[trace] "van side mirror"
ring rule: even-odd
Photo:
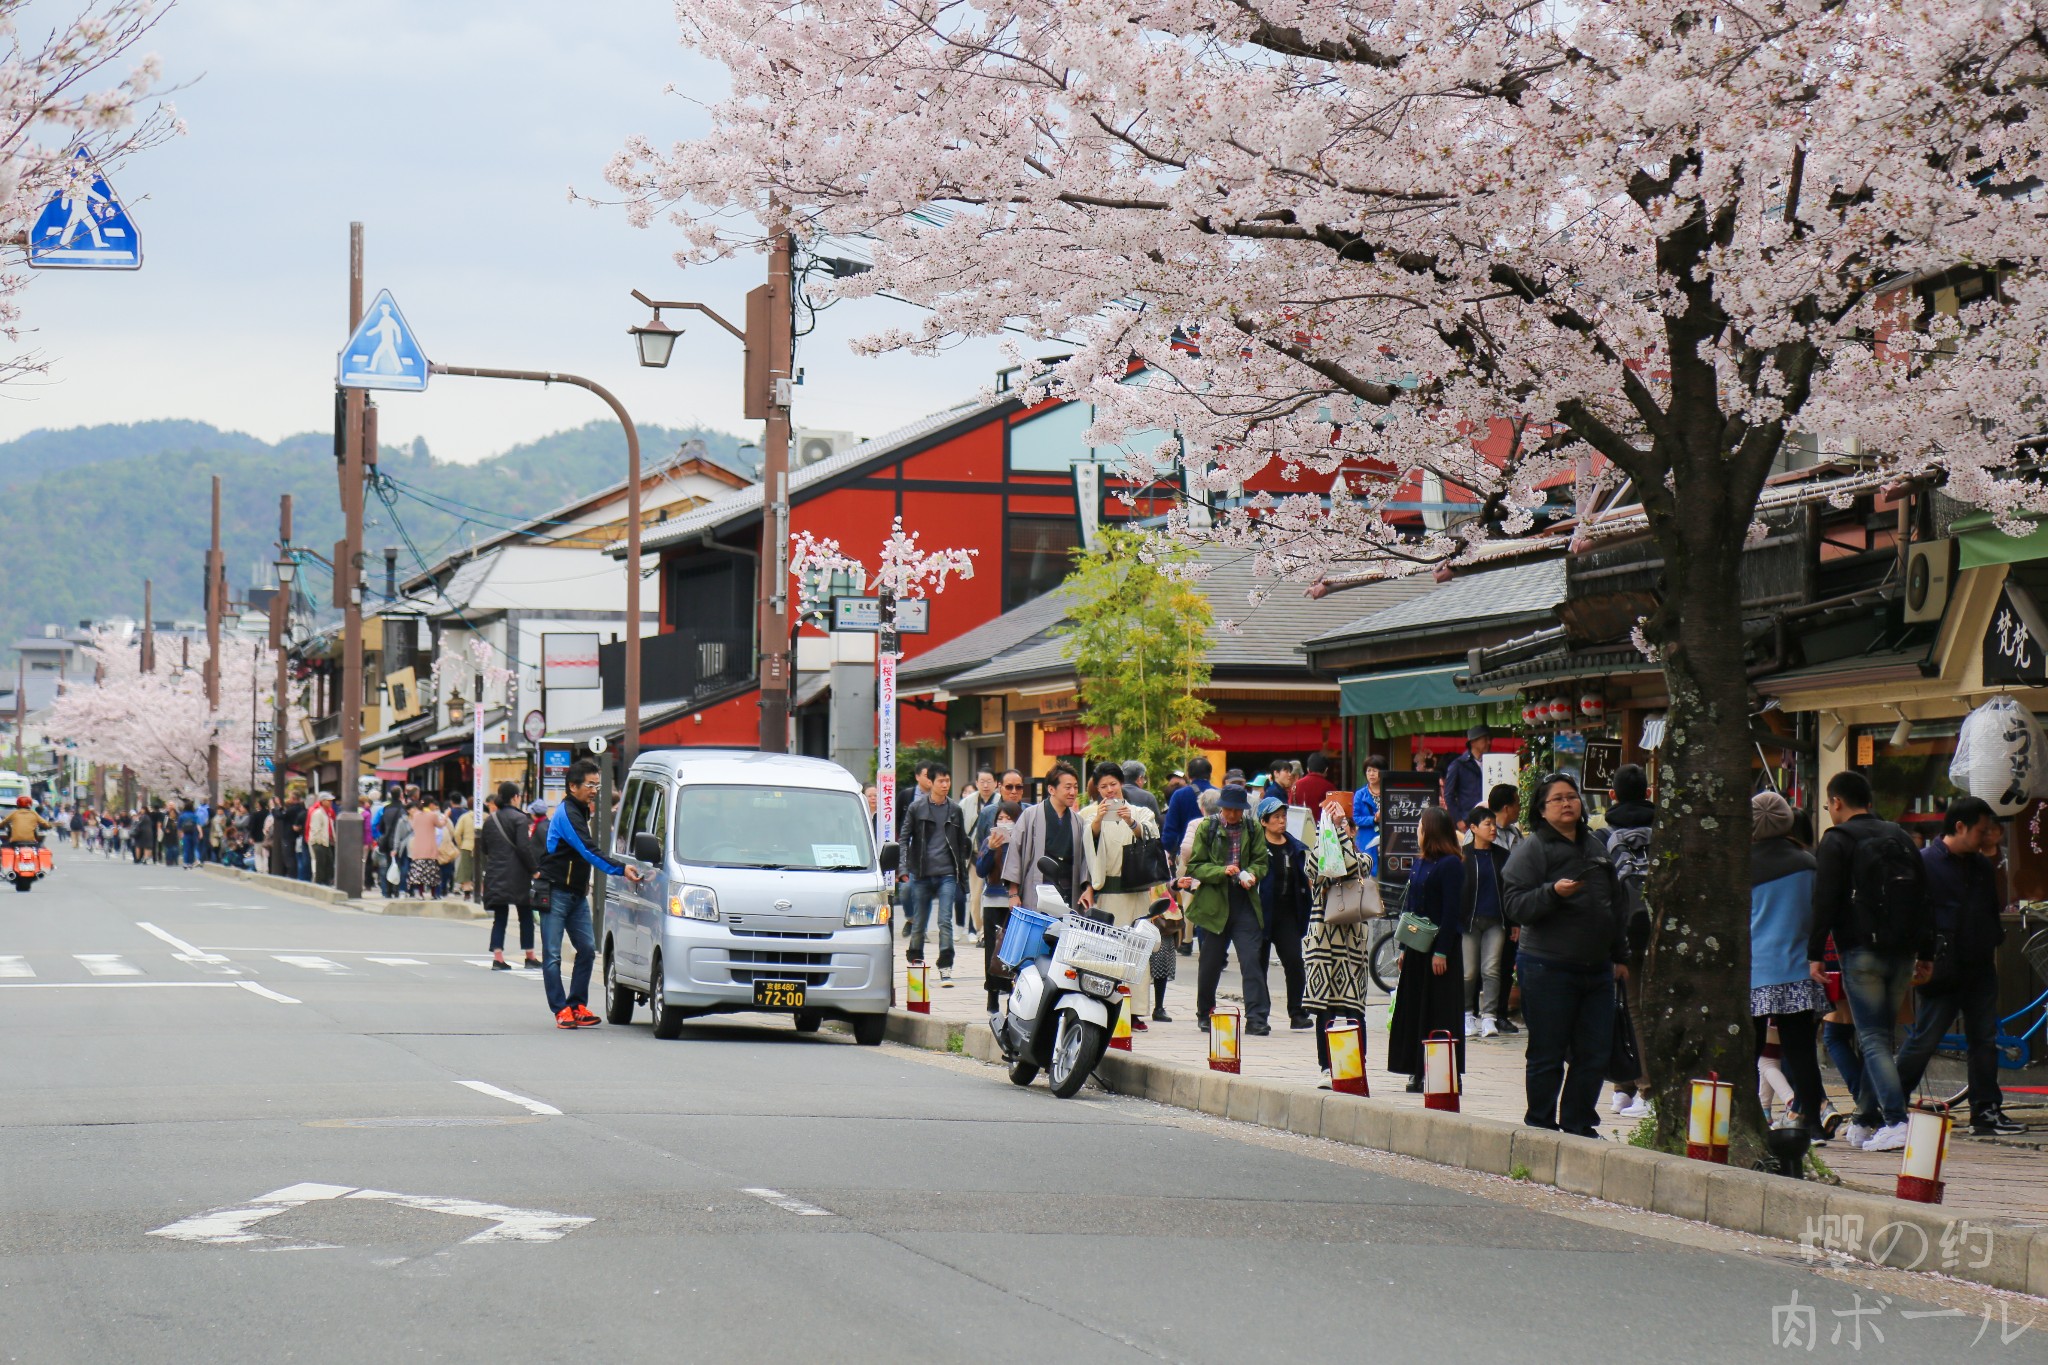
[[[664,852],[659,836],[653,833],[644,831],[635,834],[632,839],[631,851],[633,856],[637,861],[649,863],[659,863],[663,860]]]
[[[879,870],[885,873],[895,873],[900,866],[901,856],[900,845],[894,842],[885,842],[881,847],[878,857]]]

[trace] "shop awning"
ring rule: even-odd
[[[1958,543],[1960,569],[1968,569],[1999,564],[2019,563],[2048,558],[2048,526],[2037,525],[2027,534],[2016,537],[2008,536],[1997,528],[1991,513],[1986,512],[1960,518],[1954,523],[1953,532]]]
[[[395,780],[405,778],[413,769],[459,752],[458,748],[443,748],[408,757],[393,763],[382,764],[375,770],[378,778]]]
[[[1514,694],[1477,695],[1460,690],[1453,679],[1467,668],[1461,663],[1340,679],[1340,711],[1343,716],[1367,716],[1426,709],[1469,706],[1489,700],[1510,700]]]

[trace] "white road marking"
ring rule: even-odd
[[[0,956],[0,977],[32,977],[36,974],[23,956]]]
[[[759,1198],[798,1216],[833,1216],[831,1211],[810,1204],[772,1189],[762,1188],[745,1188],[740,1192]]]
[[[193,1215],[146,1234],[173,1240],[220,1246],[250,1246],[259,1249],[324,1249],[328,1243],[289,1243],[251,1231],[257,1224],[286,1210],[317,1202],[341,1198],[387,1202],[404,1207],[492,1221],[493,1226],[462,1240],[465,1245],[510,1242],[544,1243],[553,1241],[594,1220],[587,1217],[562,1215],[542,1210],[523,1209],[453,1197],[421,1196],[308,1182],[287,1187],[246,1202]]]
[[[137,927],[170,945],[179,959],[189,963],[207,963],[216,964],[228,962],[227,958],[200,949],[148,922],[137,922]]]
[[[423,960],[404,957],[368,957],[366,961],[377,964],[392,966],[418,966],[427,965]]]
[[[229,959],[213,955],[194,956],[178,953],[173,953],[174,960],[195,966],[217,975],[237,976],[241,975],[240,970],[228,965]]]
[[[366,957],[376,953],[388,953],[392,950],[328,949],[315,950],[298,947],[279,948],[238,946],[221,946],[211,951],[226,953],[238,952],[262,955],[299,954],[323,954],[334,957],[351,956]],[[449,958],[470,960],[474,958],[474,951],[450,952],[439,952],[412,950],[414,956],[425,958]]]
[[[220,984],[237,986],[263,998],[286,1004],[301,1004],[300,1000],[270,989],[252,981],[244,981]]]
[[[61,982],[32,981],[0,986],[0,991],[31,989],[187,989],[230,988],[250,983],[219,981],[117,981]]]
[[[460,1080],[457,1084],[482,1094],[505,1100],[520,1106],[535,1114],[546,1115],[561,1115],[563,1111],[541,1101],[518,1095],[487,1083],[474,1080]]]
[[[490,969],[493,964],[493,960],[489,958],[468,958],[469,965]]]
[[[73,954],[74,958],[83,965],[88,972],[97,976],[137,976],[145,974],[139,968],[127,963],[118,954]]]
[[[273,955],[276,961],[307,970],[331,973],[346,972],[347,968],[324,957],[307,955]]]

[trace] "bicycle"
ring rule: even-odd
[[[2035,998],[2015,1012],[2000,1019],[1995,1039],[2000,1070],[2017,1070],[2027,1066],[2031,1050],[2029,1040],[2039,1032],[2048,1040],[2048,902],[2021,902],[2021,925],[2023,931],[2031,931],[2020,951],[2043,988]],[[1937,1046],[1937,1055],[1952,1057],[1966,1056],[1968,1042],[1966,1034],[1952,1033],[1944,1035]],[[1968,1089],[1966,1085],[1943,1101],[1953,1110],[1966,1101]],[[2033,1012],[2034,1020],[2017,1033],[2008,1033],[2007,1028]]]

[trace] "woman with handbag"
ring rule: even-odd
[[[1411,1076],[1407,1091],[1418,1094],[1423,1088],[1424,1040],[1434,1033],[1448,1033],[1456,1042],[1457,1069],[1465,1070],[1463,936],[1465,931],[1464,870],[1456,826],[1448,810],[1431,805],[1422,812],[1418,831],[1419,857],[1410,877],[1399,934],[1403,949],[1389,1032],[1388,1069]]]
[[[441,864],[439,860],[440,835],[447,822],[431,799],[423,799],[408,814],[409,861],[406,885],[406,894],[418,898],[436,898],[441,880]]]
[[[1314,1026],[1304,1006],[1304,974],[1302,946],[1309,918],[1310,893],[1307,878],[1308,847],[1286,829],[1288,806],[1280,795],[1262,798],[1257,812],[1268,849],[1268,872],[1258,888],[1264,920],[1266,952],[1261,953],[1261,969],[1266,967],[1272,951],[1277,952],[1283,969],[1290,1029],[1305,1030]]]
[[[1304,949],[1303,1008],[1312,1014],[1319,1062],[1327,1087],[1330,1070],[1327,1031],[1333,1022],[1342,1021],[1364,1027],[1368,978],[1367,906],[1379,903],[1369,864],[1357,851],[1350,818],[1339,795],[1327,797],[1320,812],[1315,855],[1305,861],[1312,898]]]
[[[1153,888],[1165,878],[1156,815],[1123,799],[1121,766],[1106,761],[1095,768],[1090,783],[1096,800],[1080,812],[1095,893],[1095,909],[1107,913],[1117,926],[1127,926],[1146,916],[1153,901]],[[1142,973],[1133,985],[1129,1006],[1132,1030],[1147,1029],[1149,973]]]

